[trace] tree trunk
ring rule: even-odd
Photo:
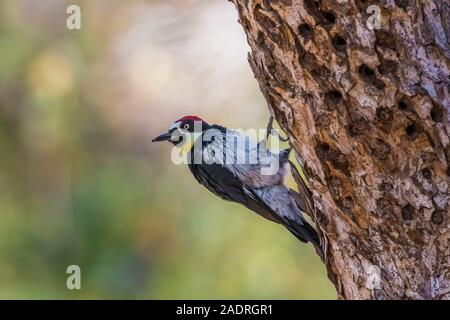
[[[326,243],[326,263],[330,278],[336,286],[339,299],[450,299],[450,143],[449,139],[450,77],[450,2],[445,0],[232,0],[236,7],[250,46],[249,62],[271,110],[283,129],[287,132],[308,177],[316,210],[312,217]],[[377,4],[381,15],[381,28],[372,30],[369,19],[374,11],[367,13],[367,7]]]

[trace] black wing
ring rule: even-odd
[[[320,248],[320,244],[318,236],[314,228],[300,216],[300,221],[295,221],[286,217],[281,217],[275,212],[248,186],[244,184],[234,176],[232,172],[220,164],[188,164],[190,169],[197,181],[222,199],[239,203],[269,220],[283,225],[295,236],[302,242],[312,242],[316,247]]]
[[[277,223],[280,223],[279,218],[267,204],[259,198],[259,196],[249,187],[240,181],[226,168],[220,164],[189,164],[189,167],[192,173],[198,182],[215,194],[225,200],[236,202],[241,204],[253,211],[268,219]]]

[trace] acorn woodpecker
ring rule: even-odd
[[[266,139],[260,142],[253,143],[253,137],[236,130],[231,130],[219,125],[211,125],[196,116],[186,116],[177,120],[170,126],[168,131],[152,140],[153,142],[164,141],[171,141],[178,149],[185,153],[189,169],[197,181],[222,199],[239,203],[267,219],[280,224],[286,228],[298,239],[303,242],[310,242],[320,251],[320,243],[318,235],[313,227],[302,217],[301,204],[296,201],[295,192],[284,185],[284,181],[290,148],[277,153],[272,153],[266,146]]]

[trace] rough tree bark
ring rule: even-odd
[[[301,157],[311,186],[316,212],[313,217],[322,236],[328,242],[326,263],[330,278],[336,286],[339,299],[450,299],[450,130],[449,119],[450,95],[450,0],[231,0],[236,7],[251,48],[249,62],[271,110],[282,127],[289,135],[291,144]],[[381,11],[381,29],[370,30],[366,23],[370,15],[366,10],[369,5],[378,5]],[[370,276],[381,269],[379,285],[372,289]]]

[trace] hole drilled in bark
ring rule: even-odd
[[[442,108],[436,105],[434,105],[430,112],[430,116],[433,121],[438,122],[442,122],[443,118],[443,113]]]
[[[325,99],[326,103],[331,104],[332,104],[327,107],[333,107],[333,105],[334,104],[336,104],[340,103],[342,99],[342,95],[339,91],[335,90],[331,90],[333,91],[330,91],[325,94]]]
[[[384,107],[382,107],[377,109],[376,114],[379,121],[383,123],[387,123],[391,121],[393,117],[392,111],[391,110]]]
[[[377,199],[376,203],[378,211],[383,215],[393,214],[394,213],[394,209],[392,204],[386,197],[382,197],[382,198]]]
[[[299,32],[302,37],[306,39],[308,39],[312,37],[313,33],[313,31],[309,24],[304,23],[299,26]]]
[[[421,170],[422,174],[422,175],[425,179],[430,180],[432,179],[432,172],[430,168],[425,168]]]
[[[309,5],[310,7],[319,8],[320,6],[320,0],[306,0],[308,6]]]
[[[378,79],[375,79],[374,82],[375,87],[379,90],[383,90],[385,88],[385,84],[382,80]]]
[[[330,161],[335,168],[345,172],[345,174],[350,174],[348,171],[348,164],[349,162],[345,155],[343,154],[338,150],[332,149],[328,144],[324,143],[321,143],[316,146],[316,152],[318,157],[323,161]]]
[[[331,73],[329,69],[324,66],[320,66],[311,71],[311,74],[315,77],[327,78],[330,77]]]
[[[378,190],[384,192],[382,191],[390,192],[393,188],[393,187],[392,183],[386,182],[381,183],[378,187]]]
[[[396,5],[401,8],[405,10],[410,6],[410,0],[395,0]]]
[[[416,138],[418,134],[419,130],[418,126],[416,124],[412,123],[413,124],[408,125],[405,129],[407,135],[411,138]]]
[[[368,83],[375,86],[378,90],[383,90],[385,87],[385,83],[381,80],[376,78],[376,74],[375,71],[365,64],[363,64],[359,66],[358,71],[362,78]]]
[[[339,51],[345,51],[346,47],[346,41],[343,37],[339,36],[335,36],[333,39],[333,46]]]
[[[265,45],[265,37],[263,33],[264,32],[259,31],[257,35],[257,40],[256,40],[258,44],[262,47],[266,46]]]
[[[375,30],[376,40],[376,44],[377,46],[389,48],[394,50],[396,47],[396,43],[395,41],[396,37],[394,37],[391,33],[380,30]]]
[[[432,213],[431,220],[434,224],[439,225],[443,223],[444,219],[444,212],[441,210],[437,210]]]
[[[399,100],[398,107],[399,109],[405,111],[403,110],[407,110],[409,106],[407,102],[403,100],[401,100],[400,102]]]
[[[335,23],[336,19],[335,15],[333,13],[325,11],[323,11],[321,12],[323,23],[326,25],[330,25]]]
[[[320,9],[320,1],[316,0],[304,0],[304,3],[307,10],[309,14],[313,16],[318,20],[322,22],[323,18]]]
[[[347,196],[342,199],[342,204],[345,208],[350,209],[353,207],[353,198],[351,196]]]
[[[366,120],[365,120],[361,118],[356,120],[348,126],[348,131],[351,136],[355,136],[367,132],[367,128],[368,126]]]
[[[335,167],[341,170],[346,171],[347,171],[348,165],[348,160],[345,156],[344,154],[336,152],[334,155],[329,158],[333,158],[332,162]]]
[[[412,205],[408,204],[401,208],[401,213],[403,221],[404,220],[409,221],[414,219],[415,209]]]
[[[377,139],[374,143],[373,147],[372,148],[372,154],[380,160],[385,160],[389,157],[390,151],[390,146],[380,139]]]
[[[311,72],[316,72],[319,66],[316,59],[313,54],[307,53],[306,53],[300,61],[300,64],[307,70]]]
[[[329,145],[325,143],[319,143],[321,144],[317,145],[316,150],[318,154],[321,158],[326,158],[329,154],[331,149]]]
[[[358,69],[358,73],[359,71],[360,75],[366,78],[372,79],[375,75],[375,72],[369,67],[365,64],[362,64]]]

